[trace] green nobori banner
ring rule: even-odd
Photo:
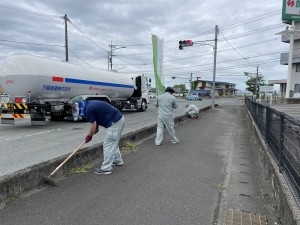
[[[300,21],[300,0],[283,0],[282,15],[282,20],[285,21]]]
[[[162,82],[161,78],[163,78],[163,40],[159,39],[156,35],[152,35],[153,56],[154,75],[155,79],[156,89],[156,95],[159,95],[165,92],[165,89]]]

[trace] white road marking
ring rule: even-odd
[[[62,130],[60,129],[54,129],[52,130],[44,131],[42,132],[34,133],[26,135],[14,137],[13,138],[9,138],[5,139],[7,141],[19,139],[24,138],[31,137],[44,134],[49,133],[55,132],[58,131]]]

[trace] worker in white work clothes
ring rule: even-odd
[[[192,104],[187,104],[186,107],[185,114],[186,114],[191,118],[195,119],[198,118],[199,112],[199,108]]]
[[[104,159],[102,165],[94,169],[94,173],[102,175],[101,174],[107,175],[112,173],[112,166],[122,166],[123,162],[119,148],[120,137],[124,127],[125,121],[123,114],[116,108],[106,102],[102,101],[92,100],[94,101],[87,101],[86,106],[86,119],[90,124],[90,128],[88,134],[85,139],[86,144],[91,141],[94,134],[98,132],[98,126],[106,127],[106,134],[104,138],[103,145],[103,155]]]
[[[172,87],[167,87],[164,94],[158,96],[156,100],[155,106],[158,107],[158,112],[157,131],[155,140],[155,144],[158,146],[161,145],[163,138],[164,128],[165,126],[170,135],[171,139],[171,143],[175,144],[179,142],[178,138],[176,136],[174,126],[173,109],[177,108],[178,104],[175,96],[173,96],[174,90]]]

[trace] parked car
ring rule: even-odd
[[[188,95],[184,98],[187,100],[196,100],[196,101],[200,100],[201,102],[202,98],[203,97],[196,95],[198,94],[190,94],[192,95]]]

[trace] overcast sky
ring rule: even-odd
[[[164,39],[164,85],[184,84],[188,85],[191,73],[194,79],[198,77],[207,80],[213,80],[213,47],[209,45],[195,45],[178,51],[178,40],[189,39],[195,41],[214,40],[214,29],[217,24],[220,30],[218,37],[216,81],[221,81],[235,83],[237,88],[243,91],[246,87],[245,82],[248,78],[244,76],[244,72],[256,73],[257,65],[265,80],[286,79],[287,75],[287,66],[280,65],[280,52],[288,52],[289,44],[281,42],[281,37],[275,34],[285,29],[286,25],[281,20],[282,1],[266,0],[253,0],[249,1],[223,0],[214,1],[210,0],[150,0],[89,0],[85,1],[73,0],[38,0],[23,1],[0,0],[0,64],[9,54],[18,53],[23,53],[61,60],[65,60],[64,36],[64,21],[62,17],[66,14],[69,19],[68,28],[69,62],[76,64],[87,65],[104,70],[108,69],[107,53],[110,49],[109,44],[117,45],[113,58],[113,69],[117,69],[119,73],[134,74],[143,73],[148,76],[154,78],[153,74],[151,34],[155,34],[160,38]],[[156,86],[154,81],[151,86]]]

